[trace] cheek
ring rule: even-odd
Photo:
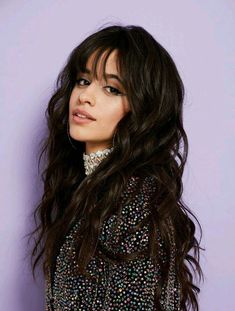
[[[76,100],[78,96],[78,93],[75,88],[74,88],[71,93],[69,101],[69,105],[71,108],[71,106]]]
[[[122,105],[118,108],[118,110],[116,106],[115,109],[109,110],[104,111],[104,117],[102,121],[103,121],[102,123],[108,127],[110,127],[114,128],[117,124],[124,116],[126,113],[126,112],[123,105]]]

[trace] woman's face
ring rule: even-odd
[[[117,60],[116,51],[114,50],[108,58],[105,69],[106,77],[106,82],[103,76],[102,65],[102,55],[97,67],[97,79],[93,77],[91,72],[93,55],[88,60],[86,67],[86,72],[80,73],[77,77],[77,81],[72,91],[69,103],[69,114],[70,136],[74,139],[80,141],[85,142],[87,154],[108,148],[112,143],[112,139],[117,124],[130,109],[125,90],[122,84],[120,75],[117,70]],[[92,118],[84,118],[84,114],[88,113]]]

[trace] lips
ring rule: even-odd
[[[77,115],[78,114],[83,115],[89,119],[93,120],[95,121],[96,119],[91,115],[87,112],[83,110],[77,108],[75,109],[74,109],[72,113],[73,115]]]

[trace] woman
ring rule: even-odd
[[[47,115],[49,132],[41,154],[47,152],[47,165],[43,173],[44,193],[36,212],[40,217],[40,223],[34,233],[40,233],[32,255],[36,257],[33,267],[34,270],[40,258],[44,257],[43,265],[46,278],[46,310],[188,310],[189,306],[198,311],[197,295],[200,290],[194,283],[194,273],[201,278],[202,273],[199,263],[199,243],[195,236],[195,225],[190,216],[197,220],[182,201],[181,195],[183,190],[182,177],[188,150],[188,144],[182,121],[182,110],[184,91],[183,85],[173,60],[164,48],[142,27],[114,25],[101,29],[87,38],[73,50],[57,81],[57,89],[48,104]],[[182,142],[184,149],[180,152]],[[43,241],[43,248],[39,247]]]

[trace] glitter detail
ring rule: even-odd
[[[169,267],[167,283],[163,286],[161,294],[160,302],[161,306],[162,304],[163,310],[171,311],[180,310],[180,302],[181,286],[179,282],[177,282],[175,271],[175,259],[176,247],[174,237],[174,230],[173,225],[170,219],[168,219],[168,225],[170,229],[170,233],[169,235],[171,244],[170,259],[170,265]]]
[[[74,242],[81,222],[77,221],[66,237],[57,257],[53,277],[54,281],[52,285],[49,273],[45,281],[46,302],[46,311],[86,310],[125,311],[129,310],[150,311],[157,310],[154,304],[154,294],[161,278],[161,273],[160,264],[155,265],[150,258],[145,256],[128,261],[124,263],[112,263],[98,256],[94,256],[87,266],[87,270],[91,275],[95,277],[95,282],[82,275],[73,275],[75,265],[76,267]],[[149,206],[152,195],[156,189],[155,183],[151,177],[146,177],[141,184],[139,191],[135,191],[139,184],[139,177],[131,177],[120,199],[121,207],[120,213],[112,215],[104,221],[102,225],[99,240],[103,248],[115,255],[116,253],[129,254],[138,251],[147,249],[149,241],[149,222],[146,223],[134,233],[130,233],[130,229],[139,223],[149,215],[150,211]],[[177,285],[174,265],[175,253],[175,245],[171,235],[172,246],[171,253],[169,275],[167,282],[163,287],[160,302],[164,311],[180,311],[180,287]],[[159,246],[159,254],[162,261],[168,260],[165,253],[162,239],[157,229],[157,242]],[[133,198],[131,202],[125,203],[130,196]]]
[[[108,154],[112,151],[113,151],[114,148],[112,147],[113,148],[103,150],[99,150],[99,151],[88,154],[83,153],[83,157],[85,170],[85,174],[87,175],[91,174],[104,158],[106,158]]]

